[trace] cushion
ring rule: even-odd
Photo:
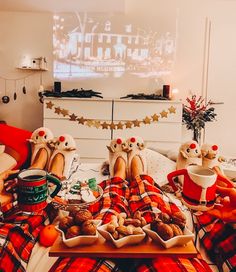
[[[0,156],[0,173],[1,173],[7,170],[13,169],[17,164],[17,162],[13,157],[6,153],[1,153]]]
[[[167,179],[167,175],[171,172],[175,170],[176,170],[176,163],[163,155],[155,151],[148,149],[146,151],[147,168],[148,166],[147,173],[147,174],[151,176],[159,186],[163,186],[163,185],[168,183]]]

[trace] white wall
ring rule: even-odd
[[[208,82],[208,97],[218,101],[225,101],[225,105],[217,106],[218,122],[210,124],[206,133],[206,139],[217,142],[223,146],[223,151],[236,155],[236,145],[232,138],[235,130],[230,121],[235,114],[231,103],[236,96],[233,92],[236,81],[233,71],[235,71],[235,57],[234,46],[229,46],[236,43],[236,39],[233,35],[233,29],[236,23],[233,14],[236,9],[236,2],[232,1],[202,0],[126,0],[126,13],[130,13],[137,20],[144,20],[151,14],[155,14],[155,10],[161,5],[165,11],[166,18],[177,11],[178,16],[177,33],[177,46],[175,66],[172,75],[167,79],[169,84],[180,91],[178,97],[184,100],[190,89],[196,93],[202,94],[205,35],[206,16],[212,21],[212,37],[210,49],[209,75]],[[33,57],[46,56],[49,63],[49,72],[43,72],[43,82],[46,88],[50,89],[53,85],[52,70],[52,15],[47,13],[13,12],[0,11],[0,76],[7,78],[16,78],[28,72],[16,70],[17,62],[23,55],[28,54]],[[42,106],[38,101],[39,73],[32,76],[27,84],[27,95],[23,95],[19,89],[18,99],[7,104],[0,103],[0,119],[4,119],[10,124],[32,130],[42,125]],[[81,82],[62,82],[63,90],[74,88],[91,88],[102,92],[104,97],[119,97],[130,92],[147,92],[151,84],[147,82],[136,81],[132,83],[121,79],[110,79],[101,81],[94,80]],[[225,143],[223,139],[226,124],[230,135]],[[2,80],[0,80],[0,98],[5,92]],[[7,94],[13,95],[13,87],[9,87]],[[232,90],[227,97],[225,87]],[[158,17],[155,21],[158,25]],[[224,56],[220,58],[222,51]],[[233,43],[229,44],[228,39]]]

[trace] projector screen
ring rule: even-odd
[[[89,79],[120,78],[127,75],[137,78],[159,78],[170,74],[175,60],[177,23],[176,13],[170,14],[169,18],[165,17],[160,8],[154,15],[150,14],[146,14],[146,18],[139,17],[134,14],[130,15],[121,13],[108,14],[102,13],[59,13],[54,15],[53,34],[54,74],[54,78],[63,80],[70,79]]]

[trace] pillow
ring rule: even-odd
[[[0,156],[0,173],[1,173],[7,170],[13,169],[17,164],[17,162],[13,157],[6,153],[1,153]]]
[[[179,150],[178,148],[167,149],[163,149],[155,147],[149,147],[149,149],[154,150],[152,151],[158,152],[158,153],[163,155],[173,161],[176,162],[178,156]]]
[[[176,170],[176,163],[163,155],[157,152],[150,149],[146,149],[147,170],[147,174],[151,176],[159,186],[163,186],[163,185],[168,183],[167,179],[167,175],[171,172]]]

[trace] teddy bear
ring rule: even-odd
[[[202,163],[203,167],[212,168],[215,166],[219,166],[221,163],[222,162],[226,160],[221,156],[219,154],[219,147],[215,144],[204,143],[201,147],[202,161]]]

